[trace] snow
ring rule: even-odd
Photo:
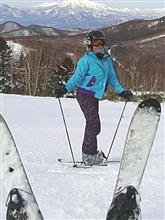
[[[140,8],[135,8],[131,9],[127,8],[114,8],[111,10],[117,11],[115,12],[128,13],[134,15],[136,14],[140,16],[140,15],[145,17],[147,15],[152,14],[159,15],[156,17],[160,17],[164,15],[165,13],[165,8],[146,8],[148,9],[142,8],[144,9]]]
[[[104,220],[111,202],[119,167],[119,163],[113,163],[106,167],[101,167],[86,169],[81,169],[62,167],[56,163],[58,157],[71,160],[69,148],[57,98],[45,97],[36,97],[0,94],[0,111],[6,120],[11,130],[14,137],[32,187],[41,210],[46,220]],[[143,220],[162,220],[165,218],[164,207],[164,186],[165,182],[164,173],[164,160],[165,154],[163,146],[164,142],[164,111],[165,103],[163,103],[161,117],[157,133],[140,189],[142,200],[141,204]],[[63,98],[61,100],[63,107],[69,132],[74,153],[76,160],[81,159],[81,146],[85,122],[81,111],[75,99]],[[125,103],[119,102],[116,103],[105,100],[100,102],[100,113],[102,124],[102,131],[98,138],[98,142],[101,149],[107,154],[114,133],[123,107]],[[121,156],[127,130],[133,113],[138,103],[128,103],[116,140],[113,147],[111,158],[120,158]],[[1,180],[1,200],[0,219],[5,220],[6,209],[5,205],[7,194]]]
[[[165,37],[165,34],[162,34],[155,36],[148,38],[147,38],[143,40],[138,41],[139,43],[143,43],[147,42],[161,38]]]
[[[52,7],[57,5],[59,3],[53,2],[43,2],[45,3],[38,4],[32,7],[35,8],[47,8]]]
[[[79,7],[88,8],[97,9],[95,10],[100,9],[98,8],[102,6],[102,5],[93,1],[85,0],[64,0],[63,2],[62,0],[61,7],[73,6],[71,7]]]
[[[24,56],[25,56],[29,50],[29,49],[20,44],[16,43],[12,41],[7,41],[7,45],[11,48],[13,57],[17,59],[19,58],[22,53]]]
[[[47,35],[51,35],[58,36],[58,32],[57,34],[53,29],[54,28],[44,27],[41,29],[47,33]]]
[[[83,0],[65,0],[59,3],[55,2],[47,2],[33,6],[35,8],[48,8],[53,7],[59,5],[62,7],[72,6],[75,7],[85,7],[90,8],[95,7],[95,9],[98,5],[102,5],[94,2],[95,1]]]
[[[43,9],[50,9],[50,11],[53,9],[55,9],[57,7],[62,8],[69,7],[73,9],[73,10],[79,8],[86,9],[90,9],[98,11],[100,11],[104,10],[105,13],[107,10],[107,6],[104,6],[106,5],[99,3],[94,2],[96,1],[86,0],[63,0],[63,1],[58,3],[54,2],[43,3],[38,5],[33,6],[34,10],[35,8],[38,9],[36,8]],[[47,10],[47,14],[49,11],[49,10]]]

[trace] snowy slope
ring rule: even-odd
[[[111,201],[119,166],[119,164],[112,164],[108,167],[96,168],[91,168],[86,170],[71,168],[65,168],[56,164],[57,158],[62,157],[70,160],[70,154],[57,98],[43,98],[0,94],[0,111],[6,120],[13,134],[34,192],[39,205],[46,220],[104,220]],[[147,167],[141,186],[142,201],[141,205],[142,209],[143,220],[162,220],[165,218],[164,207],[164,185],[165,183],[163,166],[165,157],[163,148],[164,136],[164,109],[165,103],[162,107],[163,112],[154,144]],[[64,109],[72,143],[76,159],[81,159],[81,144],[83,136],[84,118],[75,99],[61,99]],[[107,101],[102,101],[100,104],[100,112],[102,124],[102,132],[99,136],[99,146],[106,154],[114,132],[124,103],[114,103]],[[129,102],[112,152],[112,158],[120,158],[127,129],[132,115],[137,105]],[[5,214],[6,210],[5,203],[7,195],[1,181],[0,193],[2,196],[0,208],[0,219],[5,220]]]
[[[16,43],[15,43],[12,41],[7,41],[7,45],[9,46],[12,51],[12,55],[15,59],[19,59],[22,53],[24,55],[25,57],[28,52],[29,52],[29,48],[23,46],[23,45]]]

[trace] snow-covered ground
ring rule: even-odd
[[[143,43],[151,41],[156,39],[165,37],[165,34],[161,34],[161,35],[154,36],[149,38],[147,38],[143,40],[138,41],[139,43]]]
[[[29,48],[27,48],[21,45],[22,44],[15,43],[12,41],[7,41],[8,46],[11,48],[13,57],[16,59],[20,59],[19,58],[21,55],[22,53],[25,57],[28,52],[29,52]]]
[[[104,220],[111,201],[119,168],[119,164],[113,163],[106,167],[101,167],[86,169],[67,168],[56,164],[57,158],[63,158],[71,160],[71,157],[67,140],[59,106],[58,99],[13,95],[8,95],[0,94],[0,112],[6,120],[12,132],[37,200],[45,219],[46,220]],[[141,194],[142,200],[141,204],[143,220],[161,220],[165,219],[165,202],[164,198],[165,190],[165,179],[164,166],[165,162],[164,141],[164,122],[165,118],[164,111],[165,105],[163,102],[161,118],[157,133],[144,176],[141,187]],[[75,99],[70,99],[62,98],[61,100],[64,110],[69,131],[74,153],[77,160],[81,159],[81,144],[83,137],[83,133],[85,122],[81,111]],[[100,149],[107,153],[123,107],[124,103],[120,102],[116,103],[105,100],[100,102],[100,113],[102,124],[102,131],[98,138]],[[120,158],[121,156],[127,130],[132,115],[138,103],[128,103],[117,137],[112,150],[111,158]],[[1,180],[0,192],[1,199],[0,212],[0,219],[5,220],[6,209],[5,204],[7,196]]]

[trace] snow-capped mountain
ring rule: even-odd
[[[132,19],[139,18],[151,18],[160,17],[165,14],[165,9],[158,9],[138,10],[140,9],[131,10],[126,8],[124,9],[115,9],[110,7],[110,6],[99,3],[89,0],[64,0],[60,2],[45,2],[41,4],[37,4],[30,9],[25,10],[13,8],[3,4],[0,7],[1,12],[2,10],[1,23],[11,20],[19,23],[25,25],[36,24],[46,26],[51,26],[55,27],[59,29],[65,29],[82,28],[87,29],[103,27],[108,26]]]
[[[6,18],[7,17],[13,17],[17,18],[18,17],[22,17],[26,15],[27,16],[28,14],[26,10],[25,12],[25,10],[13,7],[11,7],[5,4],[0,4],[0,8],[1,14],[0,12],[1,17],[0,19],[2,20]]]
[[[49,3],[44,3],[34,6],[34,8],[40,8],[45,9],[43,8],[47,9],[45,8],[49,9],[50,8],[55,8],[55,7],[63,9],[65,8],[69,8],[73,10],[75,10],[77,8],[86,9],[99,10],[104,9],[105,11],[105,6],[103,4],[97,3],[93,1],[89,0],[64,0],[60,3],[53,2]]]

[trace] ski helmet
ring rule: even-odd
[[[91,49],[92,49],[94,41],[99,40],[101,40],[103,45],[105,45],[105,36],[103,32],[98,30],[93,30],[91,31],[90,31],[87,33],[85,42],[88,48]]]

